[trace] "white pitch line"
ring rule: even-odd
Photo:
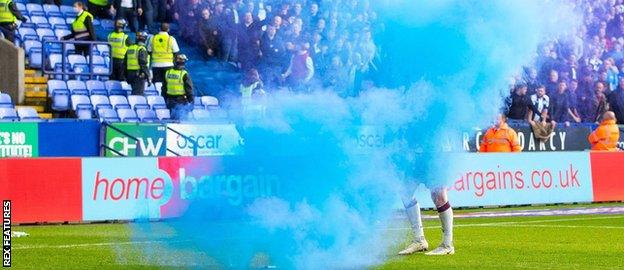
[[[20,246],[16,246],[12,247],[13,250],[30,249],[53,248],[63,248],[61,249],[70,248],[88,247],[97,246],[103,246],[126,245],[141,244],[164,243],[170,243],[187,242],[182,240],[176,241],[153,240],[155,241],[138,241],[116,242],[90,243],[81,244],[61,245],[40,245]]]
[[[573,218],[552,219],[544,220],[523,221],[505,222],[498,222],[482,223],[466,224],[462,224],[454,225],[454,227],[483,227],[502,226],[506,226],[511,227],[510,225],[530,224],[539,223],[561,222],[570,221],[596,220],[609,219],[615,219],[624,218],[624,216],[604,216],[600,217]],[[402,227],[400,228],[388,228],[387,230],[391,231],[395,231],[408,230],[412,228],[407,227]],[[440,226],[426,226],[425,229],[429,229],[440,228]]]

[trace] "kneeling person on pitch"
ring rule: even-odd
[[[136,35],[136,43],[128,47],[125,58],[126,68],[126,78],[132,89],[132,95],[144,95],[145,83],[149,81],[149,54],[146,48],[146,41],[148,36],[147,32],[138,32]]]
[[[183,53],[175,57],[174,67],[166,71],[165,78],[162,88],[162,95],[165,99],[168,107],[172,112],[173,119],[180,120],[186,113],[188,105],[192,105],[194,100],[193,91],[193,86],[192,81],[188,73],[185,69],[187,58]]]

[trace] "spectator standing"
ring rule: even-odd
[[[503,114],[499,114],[497,118],[498,118],[494,126],[487,130],[479,146],[479,152],[485,153],[486,152],[521,152],[522,150],[517,134],[513,129],[508,126],[506,116]]]
[[[227,7],[224,12],[224,18],[223,41],[222,45],[223,51],[223,61],[238,61],[238,31],[240,24],[241,19],[239,15],[238,9],[240,6],[240,0],[228,0],[229,2]]]
[[[536,94],[531,96],[531,102],[533,115],[532,120],[535,121],[540,121],[544,116],[549,114],[548,113],[550,106],[550,99],[546,92],[545,87],[540,85],[536,90]]]
[[[142,11],[142,14],[139,14],[138,22],[138,26],[140,31],[146,31],[149,33],[151,33],[154,22],[154,8],[152,4],[151,0],[139,0]]]
[[[530,118],[531,99],[527,95],[528,87],[523,84],[515,87],[514,92],[507,98],[506,103],[508,108],[506,116],[512,120],[526,120]]]
[[[25,22],[28,20],[21,14],[12,0],[0,0],[0,31],[7,40],[13,43],[15,42],[15,31],[17,28],[16,19]]]
[[[75,2],[73,7],[75,12],[77,13],[77,17],[71,25],[72,33],[68,35],[63,37],[62,40],[68,40],[73,39],[77,41],[95,41],[96,39],[95,31],[93,25],[93,15],[84,9],[84,4],[81,2]],[[87,44],[76,44],[75,47],[78,54],[84,55],[88,55],[90,46]]]
[[[592,150],[597,151],[618,151],[618,145],[620,133],[615,114],[609,110],[608,112],[604,113],[603,119],[597,129],[589,135],[588,140],[592,146]]]
[[[211,16],[211,12],[209,8],[202,9],[202,20],[198,24],[198,29],[200,29],[200,37],[207,56],[209,58],[214,58],[220,55],[221,51],[220,46],[220,42],[222,35],[219,26],[218,22],[214,16]]]
[[[115,22],[115,31],[109,34],[107,40],[111,47],[112,69],[111,80],[125,81],[125,74],[126,66],[125,62],[126,52],[131,43],[129,39],[127,34],[124,33],[124,29],[126,25],[126,21],[124,19],[120,19]]]
[[[129,27],[132,32],[136,32],[138,29],[138,22],[137,17],[143,15],[142,2],[141,0],[113,0],[113,7],[112,11],[116,13],[115,20],[125,19],[127,22]]]
[[[272,25],[268,25],[260,43],[261,45],[260,49],[261,51],[260,66],[262,71],[262,75],[269,90],[279,85],[281,77],[280,77],[284,69],[284,60],[286,56],[283,42],[279,36],[277,36],[277,31],[276,27]]]
[[[148,50],[151,54],[153,82],[164,82],[166,71],[174,66],[174,54],[179,53],[179,48],[176,39],[169,35],[169,24],[165,23],[161,23],[161,31],[152,38],[148,46]]]
[[[610,110],[614,112],[616,117],[617,123],[621,125],[624,124],[624,78],[619,78],[619,85],[616,90],[611,92],[608,96],[608,101],[610,108]]]
[[[567,91],[568,95],[568,101],[570,112],[570,116],[573,121],[577,123],[583,122],[582,121],[582,119],[578,111],[578,81],[574,80],[572,80],[569,87]]]
[[[567,125],[569,125],[569,116],[570,112],[569,103],[569,98],[567,92],[566,94],[567,89],[567,85],[565,81],[560,81],[558,85],[557,91],[551,95],[549,95],[550,101],[550,115],[552,120],[556,122],[562,122],[560,123],[566,122]]]
[[[145,83],[149,81],[149,55],[145,46],[148,36],[148,32],[140,32],[136,34],[136,41],[134,45],[129,46],[125,56],[126,68],[126,75],[127,81],[132,88],[132,95],[144,95]]]
[[[245,12],[243,22],[240,26],[238,36],[238,57],[243,71],[246,71],[252,68],[255,68],[260,54],[260,38],[262,33],[261,24],[257,22],[254,22],[253,16],[251,12]]]
[[[308,84],[314,75],[315,70],[313,61],[304,43],[299,43],[301,44],[296,45],[297,51],[291,58],[290,64],[286,72],[282,76],[286,81],[288,86],[294,91],[307,91]]]
[[[185,69],[185,64],[187,60],[186,56],[184,54],[176,55],[175,62],[175,66],[167,70],[161,94],[165,98],[167,106],[172,112],[172,119],[179,120],[184,118],[188,109],[186,108],[189,104],[193,104],[194,99],[193,92],[193,84],[189,74]]]
[[[548,81],[545,86],[546,88],[546,92],[549,96],[556,92],[557,92],[558,87],[560,79],[559,78],[559,73],[555,70],[550,70],[549,74]]]

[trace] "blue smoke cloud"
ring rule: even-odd
[[[371,3],[379,9],[379,20],[386,28],[374,38],[382,49],[381,83],[391,89],[372,89],[355,98],[343,99],[330,92],[320,90],[309,94],[277,93],[265,99],[263,117],[241,117],[236,119],[245,140],[244,156],[223,158],[221,166],[233,174],[253,176],[254,181],[215,182],[209,185],[211,196],[194,200],[182,218],[158,223],[140,223],[133,225],[133,238],[154,238],[165,243],[160,246],[149,245],[142,250],[148,262],[166,266],[212,266],[218,268],[250,268],[272,265],[285,269],[313,269],[362,268],[378,264],[386,260],[388,248],[402,235],[393,235],[385,230],[391,222],[400,195],[411,192],[415,183],[426,183],[430,186],[444,185],[453,164],[441,152],[455,143],[453,136],[463,130],[486,123],[496,114],[501,91],[507,91],[508,78],[531,59],[540,41],[561,34],[573,26],[576,18],[568,5],[549,1],[448,1],[378,0]],[[198,178],[208,173],[204,168],[209,166],[200,162],[187,168],[188,174]],[[153,237],[164,229],[165,233],[176,237]]]

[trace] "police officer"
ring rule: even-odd
[[[93,25],[93,15],[84,9],[84,4],[81,2],[74,2],[74,9],[78,15],[71,26],[72,33],[62,38],[64,40],[73,39],[79,41],[95,41],[96,39],[95,31]],[[88,44],[76,44],[75,46],[77,54],[87,55],[90,47]]]
[[[188,104],[192,104],[194,99],[193,94],[193,86],[192,81],[188,73],[185,69],[187,58],[184,54],[176,55],[175,62],[175,66],[166,71],[161,94],[165,99],[168,107],[172,112],[173,119],[180,119],[186,112],[186,108]]]
[[[115,31],[109,34],[108,38],[108,42],[111,46],[112,68],[112,72],[111,79],[121,81],[125,80],[124,72],[126,68],[124,59],[125,59],[127,49],[130,44],[128,37],[128,35],[123,32],[127,22],[122,19],[115,22]]]
[[[25,23],[27,20],[19,11],[16,7],[12,0],[0,0],[0,30],[6,39],[10,41],[10,42],[14,42],[15,38],[15,32],[14,32],[17,27],[16,22],[16,18]]]
[[[174,66],[174,54],[179,53],[179,48],[176,39],[168,34],[170,28],[168,23],[163,23],[161,26],[161,31],[152,38],[147,50],[151,52],[153,82],[164,82],[165,78],[165,74],[170,68]]]
[[[127,82],[132,86],[132,95],[143,95],[145,87],[145,82],[149,81],[149,72],[148,68],[149,64],[149,55],[145,46],[146,41],[148,36],[148,32],[138,32],[136,35],[136,43],[128,47],[126,54],[126,76]]]

